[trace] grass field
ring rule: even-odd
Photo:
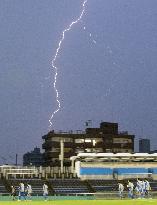
[[[1,201],[0,204],[1,205],[157,205],[157,200],[149,199],[150,200],[146,200],[142,199],[144,200],[63,200],[45,201],[3,201],[5,202]]]

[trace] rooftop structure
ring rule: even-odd
[[[101,162],[105,161],[109,162],[114,161],[121,162],[125,161],[130,162],[150,162],[157,162],[157,153],[150,154],[148,153],[133,153],[135,154],[127,153],[79,153],[77,156],[73,156],[69,159],[73,160],[87,161],[95,162],[93,161]]]

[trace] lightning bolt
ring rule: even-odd
[[[59,92],[56,86],[58,73],[58,69],[56,65],[55,64],[56,61],[58,56],[59,56],[59,53],[61,49],[62,44],[65,38],[65,33],[71,30],[73,25],[78,23],[82,18],[85,12],[85,6],[88,0],[84,0],[82,4],[82,9],[80,15],[76,20],[71,22],[71,23],[68,27],[63,30],[61,39],[60,40],[53,59],[52,58],[51,67],[52,65],[51,70],[52,68],[55,72],[53,85],[56,95],[57,108],[56,109],[51,115],[49,121],[49,127],[51,130],[52,122],[52,121],[56,113],[60,110],[61,106],[61,104],[59,98]]]

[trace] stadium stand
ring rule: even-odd
[[[157,195],[157,154],[137,153],[139,154],[121,153],[114,154],[112,153],[81,153],[77,156],[72,157],[72,165],[68,170],[66,167],[61,171],[60,167],[14,167],[4,166],[0,167],[1,178],[0,183],[0,195],[9,194],[9,188],[13,185],[15,186],[18,194],[19,183],[22,182],[26,185],[27,183],[31,184],[34,196],[41,196],[43,192],[42,188],[45,181],[48,185],[49,189],[49,195],[60,196],[66,197],[66,195],[71,196],[85,195],[94,196],[98,195],[101,197],[117,197],[118,189],[118,182],[121,181],[125,188],[125,195],[127,198],[128,190],[127,186],[128,182],[128,178],[136,186],[138,177],[140,180],[147,179],[150,183],[150,185],[155,196]]]
[[[118,191],[118,182],[120,182],[124,185],[125,189],[125,196],[127,199],[128,195],[128,189],[127,187],[128,181],[127,179],[123,180],[107,180],[109,179],[103,180],[99,179],[87,180],[83,180],[83,181],[77,178],[72,178],[74,179],[49,179],[45,182],[48,184],[49,190],[49,195],[56,196],[56,197],[61,196],[94,196],[100,198],[115,198],[119,195],[117,195]],[[17,195],[18,197],[18,187],[20,182],[22,182],[26,185],[28,183],[32,184],[33,193],[32,195],[36,197],[37,196],[42,196],[43,192],[42,193],[42,188],[45,181],[46,180],[38,179],[24,179],[18,178],[20,179],[12,179],[6,180],[5,184],[3,179],[0,182],[0,195],[10,195],[5,187],[7,182],[9,186],[13,185],[16,187]],[[155,181],[152,179],[147,179],[150,183],[152,190],[150,195],[154,197],[157,192],[157,180]],[[137,180],[138,179],[132,179],[131,182],[133,182],[136,187]]]
[[[49,184],[50,182],[55,194],[65,194],[82,193],[90,193],[90,191],[87,185],[84,181],[82,181],[79,179],[49,179]]]
[[[84,179],[82,180],[102,179],[107,180],[111,179],[122,180],[128,179],[147,178],[155,180],[157,180],[157,154],[139,153],[133,153],[135,154],[127,153],[115,153],[117,154],[111,153],[79,153],[77,156],[71,157],[72,165],[76,164],[72,168],[79,178]]]
[[[97,178],[100,178],[113,179],[113,169],[106,167],[81,167],[80,170],[80,174],[83,180],[84,177],[86,179],[88,176],[88,179],[91,178],[93,179],[93,175],[94,177],[96,174]]]
[[[148,178],[149,173],[148,168],[136,167],[135,168],[131,167],[126,167],[128,168],[116,168],[114,169],[114,173],[115,177],[117,174],[117,177],[115,178],[120,179],[135,178]]]
[[[151,180],[150,182],[151,190],[153,191],[157,191],[157,180]]]
[[[157,180],[157,168],[153,167],[154,168],[149,168],[149,173],[151,173],[151,175],[152,179]]]
[[[3,195],[8,195],[9,194],[8,190],[7,190],[3,180],[0,180],[0,194]]]
[[[117,191],[118,189],[118,181],[116,180],[88,180],[88,182],[92,187],[94,191],[94,192],[98,192],[111,191]]]
[[[92,163],[89,168],[89,164],[88,167],[80,167],[79,173],[79,177],[84,180],[96,179],[113,180],[113,179],[120,180],[129,179],[136,178],[134,179],[141,178],[147,178],[152,174],[149,170],[148,168],[140,167],[123,167],[113,168],[103,167],[103,164],[102,167],[92,167]],[[155,170],[153,173],[153,176],[157,175],[157,169],[152,169]],[[154,172],[156,171],[156,173]]]
[[[12,179],[8,180],[8,181],[11,187],[11,185],[14,185],[15,186],[17,193],[18,191],[19,183],[22,182],[26,185],[24,186],[26,186],[28,182],[32,187],[32,191],[33,191],[32,195],[39,195],[39,196],[43,194],[43,190],[42,189],[44,182],[43,180],[39,179]],[[50,188],[50,192],[51,194],[51,190]]]

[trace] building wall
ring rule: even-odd
[[[142,153],[150,153],[150,140],[148,139],[140,139],[139,142],[139,152]]]
[[[126,179],[149,178],[156,179],[157,177],[157,162],[144,162],[146,163],[140,162],[132,162],[126,163],[120,162],[113,162],[115,163],[108,162],[104,163],[96,162],[89,163],[76,161],[75,166],[75,173],[76,171],[78,177],[82,179],[116,179],[121,180]]]
[[[81,152],[95,152],[99,153],[104,152],[128,152],[132,153],[134,150],[134,135],[130,135],[126,132],[120,133],[118,133],[118,124],[116,123],[112,123],[102,122],[99,128],[87,128],[85,132],[73,134],[74,133],[58,133],[58,134],[53,131],[42,137],[44,141],[43,145],[42,146],[45,151],[44,153],[45,165],[46,166],[59,166],[60,164],[59,160],[60,148],[60,141],[63,140],[64,142],[64,164],[66,165],[70,165],[70,160],[68,159],[72,156],[76,155]]]

